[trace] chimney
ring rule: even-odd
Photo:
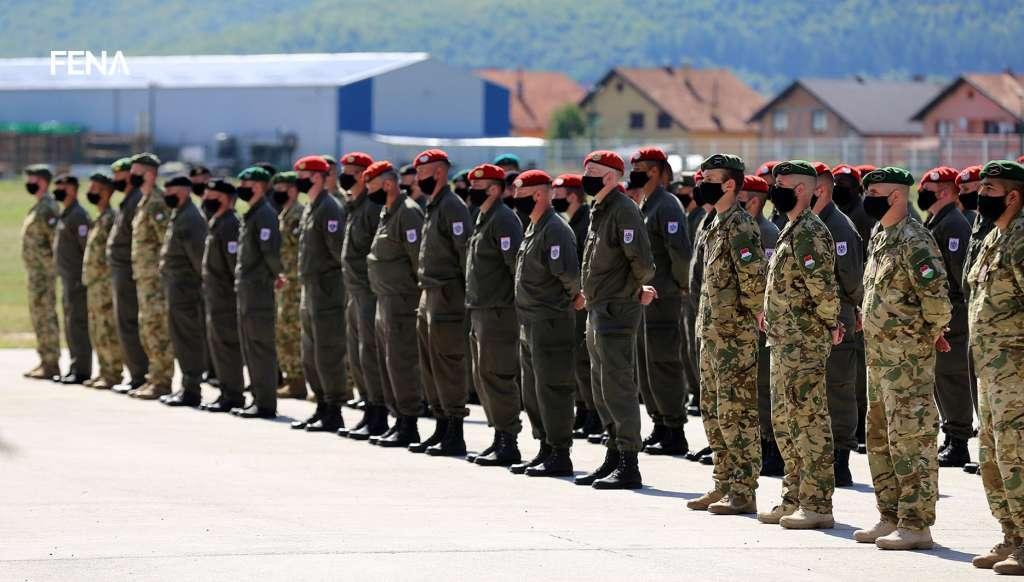
[[[516,89],[516,95],[519,100],[523,100],[525,91],[524,90],[524,72],[521,66],[517,68]]]

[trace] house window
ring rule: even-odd
[[[828,127],[828,120],[826,110],[814,110],[812,113],[812,130],[816,133],[823,133],[827,131]]]
[[[672,120],[671,116],[664,112],[659,112],[657,119],[657,127],[660,129],[667,129],[671,128],[672,124]]]
[[[983,121],[983,134],[997,134],[1001,133],[1000,128],[1000,122],[996,121],[988,120]]]
[[[940,136],[947,136],[951,135],[952,131],[952,121],[948,120],[936,120],[936,134]]]
[[[788,121],[788,113],[785,111],[775,111],[772,115],[772,127],[777,132],[783,132],[787,130],[789,126]]]
[[[629,118],[629,125],[630,129],[636,130],[640,130],[644,129],[644,114],[641,112],[631,112]]]

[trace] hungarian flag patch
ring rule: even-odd
[[[803,257],[803,264],[806,269],[813,269],[816,265],[816,261],[812,255],[807,255]]]
[[[739,250],[739,255],[741,260],[745,262],[749,262],[753,259],[753,255],[748,247],[744,247]]]
[[[920,274],[923,279],[928,280],[933,279],[935,275],[935,270],[931,266],[931,265],[926,263],[921,265],[919,269]]]

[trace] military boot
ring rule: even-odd
[[[668,427],[660,423],[655,423],[652,431],[644,440],[642,444],[642,450],[646,451],[648,447],[661,442],[665,435],[668,429]]]
[[[500,431],[494,430],[492,441],[487,448],[479,452],[468,452],[465,458],[468,462],[473,463],[480,457],[491,455],[498,443]]]
[[[724,497],[724,494],[716,490],[713,490],[698,498],[688,501],[686,505],[688,509],[699,511],[707,511],[710,505],[719,501]]]
[[[998,574],[1005,575],[1013,575],[1020,576],[1024,575],[1024,546],[1019,546],[1014,553],[1003,560],[997,563],[993,566],[993,570]]]
[[[418,432],[418,416],[400,416],[394,425],[395,429],[389,436],[381,436],[377,442],[377,445],[384,448],[408,447],[414,443],[418,443],[421,440]]]
[[[890,550],[908,550],[921,549],[925,550],[932,549],[934,545],[929,528],[925,528],[918,530],[906,528],[899,528],[885,536],[878,537],[875,542],[876,546],[881,549]]]
[[[595,470],[587,474],[574,478],[574,484],[584,486],[592,486],[594,482],[611,474],[617,467],[620,461],[620,457],[618,449],[606,448],[606,453],[602,464]]]
[[[749,496],[732,493],[729,493],[716,502],[709,505],[707,511],[712,514],[719,515],[734,515],[757,514],[756,502],[756,498],[753,494]]]
[[[54,363],[42,363],[35,368],[24,373],[23,376],[30,379],[51,380],[53,377],[62,375],[58,365]]]
[[[834,527],[835,523],[832,513],[821,513],[809,510],[805,508],[799,508],[798,510],[789,515],[781,517],[779,523],[783,528],[790,529],[830,529]]]
[[[689,450],[683,426],[677,427],[668,427],[666,426],[662,437],[659,441],[645,447],[644,452],[653,455],[685,455]]]
[[[447,430],[441,442],[427,448],[426,453],[431,456],[465,456],[467,451],[463,431],[464,421],[463,417],[453,417],[449,419]]]
[[[535,466],[526,468],[525,475],[532,477],[566,477],[574,475],[573,466],[571,460],[569,448],[554,448],[549,456],[541,463]]]
[[[535,457],[529,461],[513,464],[509,468],[510,472],[514,474],[524,474],[527,468],[539,465],[550,456],[552,449],[548,444],[541,442],[540,447]]]
[[[617,466],[608,476],[595,480],[591,486],[595,489],[605,490],[622,489],[639,489],[643,487],[641,474],[638,467],[638,451],[619,451],[619,462]]]
[[[835,453],[834,473],[835,487],[848,487],[853,485],[853,480],[849,465],[850,450],[844,449],[837,449]]]
[[[1005,535],[1003,540],[992,548],[987,554],[983,554],[976,556],[972,559],[972,563],[976,568],[985,569],[991,569],[998,563],[1010,557],[1021,542]]]
[[[363,415],[357,426],[350,430],[339,429],[338,434],[342,436],[346,436],[355,440],[367,440],[372,436],[370,430],[371,424],[378,412],[376,406],[368,405],[363,409]]]
[[[587,441],[592,444],[603,444],[607,442],[609,435],[606,431],[601,431],[601,432],[589,434],[587,438]]]
[[[498,431],[496,435],[495,443],[491,451],[485,455],[483,454],[477,456],[474,462],[478,465],[483,466],[498,466],[509,467],[522,461],[521,453],[518,447],[517,439],[517,435],[510,433]]]
[[[190,388],[181,390],[160,402],[171,407],[188,407],[197,408],[201,403],[201,388],[197,386]]]
[[[169,385],[147,383],[146,385],[134,392],[133,396],[138,399],[143,400],[156,400],[165,395],[171,394],[171,389]]]
[[[761,476],[770,476],[777,477],[785,475],[784,463],[776,442],[773,438],[771,439],[761,439],[762,455],[762,465],[760,473]]]
[[[447,431],[449,422],[448,417],[437,417],[436,420],[434,433],[424,441],[413,443],[408,446],[408,451],[415,453],[424,453],[430,447],[436,445],[441,442]]]
[[[574,434],[581,430],[586,423],[588,416],[588,412],[583,402],[577,402],[576,404],[573,430]]]
[[[712,452],[710,446],[701,449],[697,451],[691,452],[685,455],[685,458],[690,461],[699,462],[702,457],[706,455],[710,455]]]
[[[769,512],[759,512],[757,515],[757,519],[760,523],[778,525],[783,517],[789,516],[797,511],[796,505],[781,504],[776,506]]]
[[[304,376],[288,377],[282,385],[277,389],[277,398],[290,398],[294,399],[305,400],[307,395],[307,388]]]
[[[967,440],[954,437],[949,437],[949,445],[943,451],[938,454],[938,462],[940,467],[962,467],[967,463],[971,461]]]
[[[378,445],[380,441],[392,437],[400,428],[398,420],[402,418],[401,417],[393,424],[383,433],[379,435],[371,435],[368,440],[369,444],[374,445]],[[340,428],[338,434],[342,435],[342,431]]]
[[[856,542],[863,543],[875,543],[877,539],[890,534],[896,531],[897,527],[896,523],[883,518],[869,529],[855,530],[853,537]]]
[[[320,421],[322,413],[323,413],[324,405],[320,403],[317,403],[314,413],[305,420],[292,422],[290,426],[292,429],[299,430],[304,430],[307,426]]]
[[[325,404],[322,409],[319,419],[305,426],[306,432],[335,432],[345,424],[342,417],[340,406],[329,404]]]
[[[947,433],[945,433],[944,439],[937,452],[939,455],[948,448],[951,442],[951,436]]]

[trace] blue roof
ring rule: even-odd
[[[430,58],[427,53],[328,53],[306,54],[157,56],[140,56],[124,55],[129,74],[104,75],[94,68],[89,75],[68,75],[68,67],[59,63],[51,75],[51,58],[0,59],[0,90],[143,89],[151,85],[170,88],[292,86],[342,86],[421,62]],[[107,52],[107,67],[113,66],[114,52]],[[75,64],[84,71],[84,58]],[[94,53],[97,59],[102,55]]]

